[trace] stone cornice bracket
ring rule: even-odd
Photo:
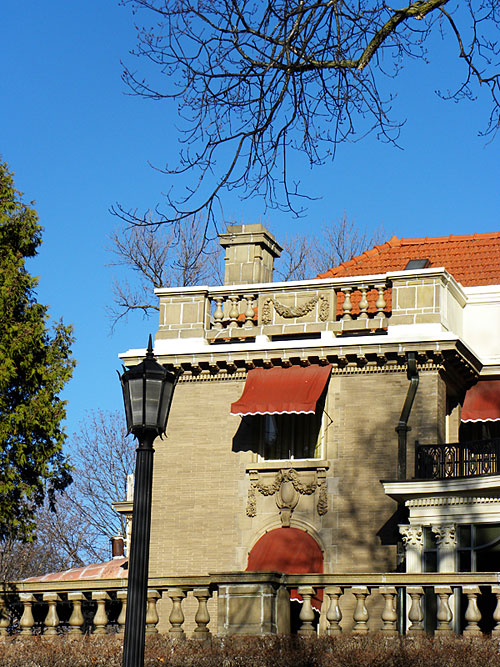
[[[405,546],[416,546],[422,548],[423,546],[423,530],[421,526],[401,525],[399,527],[399,531],[402,537],[402,540]]]
[[[439,549],[448,548],[455,548],[457,544],[456,527],[454,524],[442,524],[440,525],[434,525],[430,528],[436,537],[436,541]]]
[[[282,526],[290,526],[291,516],[298,502],[301,495],[311,495],[318,489],[317,512],[321,516],[328,512],[328,503],[326,489],[326,468],[318,468],[315,473],[315,480],[308,483],[301,482],[297,470],[290,468],[278,470],[272,482],[268,484],[261,481],[259,471],[255,470],[249,470],[250,483],[247,500],[246,513],[251,518],[256,516],[257,512],[256,496],[258,492],[265,496],[276,495],[276,504],[280,512]]]

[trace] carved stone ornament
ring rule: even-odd
[[[431,527],[432,531],[436,536],[437,545],[439,549],[448,548],[455,548],[457,544],[456,529],[454,524],[444,524]]]
[[[272,307],[282,317],[286,319],[302,317],[312,311],[316,304],[319,302],[319,317],[320,321],[327,321],[329,316],[329,304],[328,299],[322,295],[310,299],[300,306],[286,306],[275,299],[270,298],[266,299],[263,305],[261,319],[263,324],[272,324]]]
[[[321,516],[328,512],[328,503],[326,489],[326,468],[318,468],[316,472],[316,479],[308,483],[302,483],[296,469],[284,469],[277,472],[272,483],[266,484],[260,480],[258,471],[250,471],[250,484],[247,501],[246,514],[250,517],[255,517],[257,513],[256,496],[256,491],[265,496],[276,495],[276,503],[280,513],[281,521],[283,526],[290,526],[291,516],[298,502],[301,495],[311,495],[318,489],[317,513]]]
[[[414,546],[423,547],[423,530],[421,526],[399,525],[399,531],[402,536],[403,543],[407,546]]]

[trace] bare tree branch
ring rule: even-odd
[[[473,96],[473,85],[489,89],[492,110],[485,133],[494,135],[499,126],[499,3],[495,0],[454,2],[450,0],[414,0],[397,9],[380,0],[267,0],[121,0],[146,19],[150,15],[155,22],[138,27],[136,54],[142,61],[144,76],[125,66],[123,78],[133,94],[157,100],[175,100],[181,121],[183,146],[177,166],[165,165],[164,172],[170,176],[189,173],[194,179],[183,195],[175,189],[167,194],[165,211],[157,208],[151,216],[117,205],[114,211],[130,224],[155,226],[204,212],[207,223],[215,223],[221,209],[223,190],[238,190],[243,198],[260,195],[267,207],[289,210],[300,216],[307,200],[288,164],[289,151],[296,151],[313,166],[335,157],[337,144],[375,132],[380,139],[396,144],[403,121],[391,118],[391,101],[397,89],[385,97],[380,93],[382,78],[395,77],[408,59],[428,59],[427,46],[431,34],[438,31],[452,49],[458,43],[458,56],[465,66],[463,82],[454,92],[441,95],[455,99]]]
[[[354,221],[348,219],[345,211],[341,218],[324,227],[319,237],[315,238],[310,262],[311,276],[317,275],[350,259],[375,245],[383,242],[386,235],[381,225],[370,234],[365,230],[359,228]]]
[[[115,231],[109,238],[108,250],[115,256],[111,266],[132,269],[129,275],[134,276],[135,280],[132,286],[127,278],[114,279],[113,284],[113,296],[114,304],[108,310],[113,328],[122,318],[126,318],[130,312],[139,311],[145,316],[159,310],[153,291],[154,288],[170,286],[184,286],[217,282],[221,273],[220,265],[221,249],[216,241],[208,237],[205,219],[193,216],[174,225],[162,226],[158,228],[151,226],[137,226]]]

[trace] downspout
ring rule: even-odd
[[[395,430],[398,434],[398,469],[397,480],[405,480],[407,471],[407,458],[406,454],[407,446],[407,433],[412,429],[408,425],[408,421],[418,386],[419,380],[415,352],[407,352],[407,376],[410,382],[406,398],[404,403],[399,422]]]

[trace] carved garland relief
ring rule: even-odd
[[[276,495],[276,504],[280,512],[282,526],[286,527],[290,526],[291,516],[298,502],[301,495],[312,495],[318,488],[319,492],[316,509],[320,517],[328,512],[328,504],[326,490],[326,469],[318,468],[316,472],[316,479],[308,483],[301,482],[297,470],[293,469],[287,469],[279,470],[270,484],[266,484],[259,478],[259,471],[250,471],[250,482],[246,511],[247,516],[255,517],[257,513],[256,494],[258,492],[265,496]]]
[[[323,295],[312,298],[300,306],[286,306],[275,299],[269,298],[265,300],[262,310],[262,316],[261,320],[263,324],[272,324],[272,308],[282,317],[287,319],[294,318],[300,318],[311,312],[317,303],[319,303],[319,320],[324,322],[328,320],[329,314],[329,304],[328,299]]]

